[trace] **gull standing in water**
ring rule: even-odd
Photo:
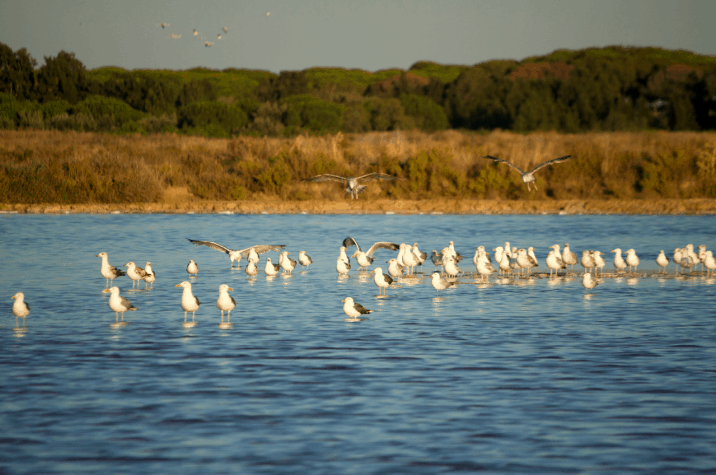
[[[619,247],[615,249],[610,252],[615,253],[614,260],[614,264],[616,271],[616,272],[623,271],[628,266],[622,257],[622,251]]]
[[[550,279],[552,276],[552,272],[556,271],[558,276],[559,270],[567,267],[563,261],[559,253],[559,245],[554,245],[549,248],[552,249],[548,255],[546,259],[546,264],[550,271]]]
[[[569,247],[569,243],[565,243],[562,255],[562,259],[564,263],[568,266],[572,266],[572,270],[574,270],[574,267],[577,263],[577,257],[575,253],[571,251]]]
[[[322,174],[300,181],[307,182],[332,181],[344,183],[347,187],[345,191],[346,193],[350,193],[352,199],[358,199],[358,195],[366,189],[366,185],[360,185],[358,181],[371,181],[379,179],[388,180],[404,180],[404,179],[390,175],[381,173],[369,173],[364,175],[356,177],[347,177],[329,174]]]
[[[101,269],[101,275],[107,279],[106,288],[109,288],[115,278],[126,275],[125,272],[113,266],[108,263],[108,255],[106,252],[102,252],[95,256],[102,258]]]
[[[344,239],[342,248],[346,249],[354,245],[358,248],[352,257],[356,257],[356,259],[359,264],[359,271],[363,268],[367,268],[374,262],[373,254],[379,249],[386,249],[394,251],[399,250],[399,245],[394,243],[386,242],[376,242],[369,248],[367,252],[363,252],[361,248],[355,239],[350,236]]]
[[[227,322],[231,321],[230,320],[230,312],[236,307],[236,303],[233,297],[228,294],[228,290],[229,291],[234,289],[225,284],[221,284],[219,287],[219,296],[216,303],[217,308],[221,311],[221,323],[223,323],[224,311],[227,311]]]
[[[397,279],[403,276],[404,271],[404,267],[398,263],[397,258],[393,258],[386,262],[389,264],[388,268],[388,272],[393,279]]]
[[[444,269],[447,276],[457,276],[461,272],[455,260],[452,256],[445,256],[443,260]]]
[[[476,267],[478,274],[487,281],[489,281],[489,276],[496,271],[492,266],[489,260],[489,257],[485,251],[478,249],[477,252],[481,254],[477,257]]]
[[[29,314],[30,308],[28,304],[24,300],[24,295],[22,292],[18,292],[10,298],[15,300],[12,307],[12,313],[16,316],[16,320],[19,318],[23,318],[23,327],[25,317]]]
[[[336,269],[339,274],[342,275],[348,274],[350,269],[351,268],[350,263],[348,263],[339,256],[337,259]]]
[[[284,251],[281,253],[285,256],[284,257],[281,263],[281,266],[285,272],[290,274],[295,267],[296,267],[297,263],[294,259],[289,258],[290,252]]]
[[[389,275],[382,273],[382,269],[380,267],[376,267],[371,273],[375,273],[374,279],[375,283],[379,288],[379,295],[382,288],[385,295],[385,289],[386,289],[394,282],[393,278]]]
[[[593,251],[592,256],[592,258],[595,264],[595,277],[597,273],[597,271],[599,271],[603,274],[603,268],[604,268],[606,264],[605,260],[602,256],[601,252],[597,250],[598,251]]]
[[[583,275],[582,284],[586,290],[585,294],[589,293],[589,289],[590,290],[597,286],[597,281],[593,279],[591,274],[587,272],[586,271]]]
[[[189,274],[194,276],[195,278],[197,275],[199,270],[198,265],[193,259],[190,259],[190,261],[186,269]]]
[[[589,250],[583,250],[582,256],[580,262],[583,267],[584,267],[585,271],[586,272],[590,272],[590,269],[594,267],[595,263]]]
[[[345,245],[340,247],[340,252],[339,259],[342,259],[346,264],[348,269],[350,269],[350,259],[346,254],[346,249]]]
[[[626,251],[627,255],[625,260],[628,267],[629,266],[630,267],[630,272],[635,272],[636,272],[638,266],[640,262],[639,258],[636,254],[634,249],[630,249]],[[631,269],[632,267],[633,271]]]
[[[512,163],[508,161],[488,155],[482,158],[489,159],[506,164],[515,169],[522,175],[523,182],[527,184],[528,191],[531,191],[530,187],[530,183],[534,183],[535,191],[537,188],[535,181],[534,173],[544,167],[566,161],[572,158],[571,155],[561,157],[547,161],[526,172]]]
[[[123,314],[122,315],[122,322],[125,311],[136,311],[138,307],[135,307],[125,298],[119,295],[120,291],[118,287],[114,286],[110,288],[103,290],[103,293],[110,293],[109,304],[110,309],[115,312],[116,316],[116,322],[120,321],[119,320],[119,313]]]
[[[195,313],[199,308],[201,304],[199,300],[192,294],[191,285],[188,281],[184,281],[181,283],[176,285],[175,287],[182,287],[183,289],[182,297],[181,302],[181,306],[185,313],[185,321],[186,323],[187,313],[192,311],[192,322],[194,322]]]
[[[438,267],[443,267],[443,260],[442,256],[438,254],[437,250],[433,250],[432,253],[431,260],[435,266],[436,271]]]
[[[664,269],[665,274],[666,272],[666,268],[669,264],[670,260],[666,256],[664,250],[661,250],[659,254],[656,259],[656,262],[659,267],[659,273],[661,273],[661,268],[663,267]]]
[[[273,264],[270,257],[267,257],[265,268],[265,273],[269,276],[276,276],[279,271],[281,267],[279,264]]]
[[[145,275],[143,279],[145,282],[145,290],[150,283],[152,288],[153,287],[153,283],[156,279],[156,275],[151,266],[151,262],[146,262],[144,270],[145,271]]]
[[[124,267],[127,267],[127,273],[128,277],[132,280],[133,286],[134,291],[135,285],[138,281],[143,280],[146,275],[145,270],[140,267],[137,267],[134,262],[131,261],[124,265]]]
[[[711,276],[715,273],[713,272],[716,267],[716,261],[713,256],[711,251],[705,251],[703,263],[707,271],[706,277],[709,278],[709,271]]]
[[[233,262],[236,261],[239,268],[242,257],[248,257],[251,249],[253,249],[258,254],[262,254],[271,250],[279,252],[286,246],[284,245],[257,245],[239,250],[233,250],[213,242],[187,239],[192,243],[198,246],[203,245],[215,250],[228,254],[230,258],[230,265],[233,269]]]
[[[427,253],[423,252],[418,249],[418,243],[414,243],[413,248],[412,246],[412,251],[418,261],[418,262],[421,267],[421,273],[423,273],[423,264],[427,258]]]
[[[302,265],[304,271],[307,267],[313,263],[311,257],[306,254],[306,251],[299,251],[299,256],[298,261],[300,265]]]
[[[353,298],[349,297],[341,301],[344,303],[343,309],[344,313],[349,317],[350,321],[355,321],[362,315],[369,314],[373,311],[367,309],[359,303],[354,302]]]
[[[258,269],[255,263],[250,261],[245,270],[245,273],[250,277],[255,277],[258,273]]]
[[[450,281],[446,279],[442,278],[439,272],[435,271],[431,276],[431,282],[432,286],[436,289],[436,295],[440,295],[444,289],[448,288],[456,284],[456,282]]]

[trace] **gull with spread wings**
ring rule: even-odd
[[[534,173],[546,166],[555,164],[563,162],[572,158],[575,158],[570,155],[565,156],[550,160],[543,163],[537,166],[528,172],[523,171],[522,169],[510,162],[493,156],[488,156],[482,157],[485,158],[504,163],[513,168],[517,170],[522,176],[523,182],[527,184],[528,188],[528,191],[531,191],[530,187],[530,183],[534,183],[535,181]],[[534,185],[536,191],[537,189],[536,182]]]
[[[242,257],[247,257],[252,249],[258,254],[262,254],[271,250],[280,252],[286,245],[257,245],[241,250],[233,250],[219,244],[212,242],[187,239],[192,243],[198,246],[203,245],[207,246],[215,250],[228,254],[231,260],[231,267],[233,267],[233,262],[236,261],[239,265]]]
[[[357,247],[357,251],[350,257],[356,257],[357,260],[360,266],[359,270],[364,267],[367,269],[374,261],[373,255],[377,250],[382,248],[394,251],[399,250],[399,245],[395,243],[385,242],[377,242],[373,244],[367,252],[363,252],[355,239],[351,237],[346,237],[343,242],[343,246],[347,248],[354,245]]]
[[[370,173],[356,177],[346,177],[329,174],[322,174],[308,179],[300,180],[305,182],[310,181],[316,182],[321,181],[333,181],[345,183],[347,187],[345,192],[350,193],[352,199],[358,199],[358,195],[366,189],[366,185],[360,185],[358,180],[365,181],[371,181],[379,179],[390,180],[403,180],[405,179],[382,173]]]

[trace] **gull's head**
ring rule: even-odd
[[[349,304],[352,304],[354,302],[352,298],[353,297],[348,297],[344,299],[341,301]]]
[[[345,246],[341,246],[340,249],[340,251],[344,252],[346,251],[346,247]]]
[[[266,260],[269,265],[271,262],[271,258],[269,257],[268,256]]]
[[[101,292],[105,293],[118,294],[119,294],[119,288],[115,286],[112,287],[107,289],[105,289]]]
[[[299,256],[304,255],[306,252],[307,251],[299,251]]]
[[[564,246],[565,249],[569,248],[569,243],[565,243]]]
[[[706,249],[706,245],[704,244],[702,244],[697,248],[702,249]]]
[[[375,273],[379,275],[383,274],[382,273],[382,268],[378,267],[374,269],[371,273]]]
[[[617,248],[611,251],[613,253],[619,253],[619,254],[623,251],[619,248]]]
[[[554,250],[558,251],[560,246],[556,244],[551,246],[550,245],[550,249],[554,249]]]
[[[194,264],[196,262],[192,259],[190,259],[190,264]]]
[[[234,289],[230,288],[227,284],[221,284],[219,288],[219,291],[222,292],[226,292]]]
[[[436,271],[431,274],[431,277],[434,282],[435,281],[440,279],[440,277],[441,277],[439,272]]]
[[[357,249],[352,256],[351,254],[351,257],[356,257],[358,253]]]
[[[21,292],[19,292],[17,293],[10,298],[12,299],[23,300],[24,298],[24,294]]]
[[[108,256],[106,252],[100,252],[100,253],[95,256],[97,257],[106,257]]]
[[[418,243],[414,243],[413,246],[414,249],[417,249],[418,247]]]
[[[184,281],[179,284],[178,284],[174,287],[182,287],[186,289],[187,288],[191,289],[191,285],[188,281]]]
[[[625,252],[628,254],[634,254],[635,252],[635,250],[634,249],[630,249]]]
[[[132,261],[128,262],[128,263],[123,266],[125,267],[134,267],[135,265],[136,264]]]

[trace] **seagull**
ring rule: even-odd
[[[547,161],[537,166],[528,172],[523,171],[523,170],[510,162],[499,158],[487,155],[482,158],[490,159],[495,161],[504,163],[513,168],[517,170],[522,176],[523,182],[527,184],[528,188],[528,191],[531,191],[530,187],[530,183],[534,183],[535,181],[534,173],[546,166],[555,164],[563,162],[572,158],[571,155],[561,157]],[[537,189],[536,182],[534,185],[536,191]]]
[[[403,264],[408,268],[408,274],[411,275],[411,269],[415,270],[414,269],[419,263],[418,259],[412,251],[412,247],[407,244],[402,244],[399,246],[403,248],[402,257]]]
[[[702,244],[697,248],[699,249],[698,256],[699,260],[702,265],[702,271],[704,267],[703,262],[705,258],[706,254],[706,245]]]
[[[595,277],[597,272],[597,271],[601,271],[602,275],[603,273],[603,267],[605,267],[606,263],[600,251],[593,251],[592,254],[592,258],[595,264]]]
[[[207,41],[205,43],[205,47],[211,47],[214,43],[215,42],[211,42]]]
[[[245,272],[248,276],[252,277],[257,275],[258,273],[258,269],[255,263],[250,261],[245,270]]]
[[[664,272],[666,272],[666,268],[670,262],[668,258],[665,254],[664,250],[661,250],[659,255],[657,256],[656,261],[656,262],[659,267],[659,273],[661,273],[661,267],[664,267]]]
[[[372,310],[369,310],[360,304],[354,302],[353,298],[349,297],[341,301],[344,303],[343,309],[344,313],[352,320],[356,320],[360,315],[368,314],[372,312]]]
[[[682,249],[678,248],[676,248],[673,253],[673,260],[677,268],[675,273],[678,273],[681,266],[682,253]]]
[[[622,252],[620,248],[615,249],[610,252],[615,253],[614,261],[614,265],[617,272],[626,269],[627,265],[623,258],[622,257]]]
[[[145,270],[140,267],[137,267],[134,262],[131,261],[124,265],[124,267],[127,267],[127,273],[128,277],[132,280],[134,290],[136,282],[143,280],[146,275]],[[137,288],[139,287],[137,283]]]
[[[347,265],[347,268],[350,269],[350,259],[346,254],[346,249],[345,245],[340,247],[340,252],[339,259],[343,260]]]
[[[374,279],[375,283],[379,288],[379,294],[381,289],[385,289],[391,285],[394,281],[390,275],[384,274],[383,275],[382,270],[379,266],[370,273],[375,273]]]
[[[192,275],[192,273],[195,277],[197,275],[199,270],[198,266],[199,265],[195,263],[193,259],[190,259],[190,261],[186,269],[189,274]]]
[[[289,273],[289,275],[296,266],[297,262],[287,256],[290,255],[290,252],[284,251],[281,253],[285,256],[281,262],[281,266],[285,272]]]
[[[539,265],[538,261],[534,253],[534,248],[532,247],[528,247],[527,252],[530,265],[528,268],[528,274],[531,273],[531,268],[536,267],[540,266]]]
[[[397,279],[403,276],[404,271],[404,267],[398,263],[397,258],[393,258],[386,262],[389,264],[388,268],[388,272],[393,279]]]
[[[448,256],[443,259],[443,264],[445,272],[447,276],[456,276],[460,273],[460,269],[459,269],[455,260],[452,256]]]
[[[444,289],[448,288],[456,284],[456,282],[450,281],[446,279],[442,278],[439,272],[435,271],[431,276],[431,282],[432,286],[436,289],[436,295],[440,295]]]
[[[194,29],[193,32],[193,36],[198,36],[198,33],[196,29]]]
[[[223,32],[226,33],[227,33],[228,29],[227,31],[227,27],[223,27]]]
[[[569,247],[569,243],[565,243],[563,250],[562,257],[563,262],[568,266],[572,266],[572,270],[574,267],[577,263],[577,257],[575,253],[571,251]]]
[[[218,34],[217,37],[218,40],[221,40],[222,39],[222,35],[220,34]]]
[[[175,34],[171,34],[166,37],[172,39],[177,39],[181,38],[181,37],[180,33],[179,35]]]
[[[451,255],[454,259],[456,263],[462,262],[461,261],[463,257],[463,256],[457,252],[455,250],[453,241],[449,241],[449,243],[448,247],[442,249],[441,254],[443,258],[448,255]]]
[[[10,298],[15,300],[12,307],[12,312],[16,317],[16,319],[23,318],[23,323],[25,318],[30,312],[30,308],[28,304],[24,300],[24,295],[22,292],[18,292]]]
[[[269,251],[275,251],[280,252],[286,245],[257,245],[239,250],[233,250],[219,244],[212,242],[187,239],[192,243],[198,246],[204,245],[209,247],[212,249],[228,254],[231,260],[231,267],[233,267],[233,262],[236,261],[239,266],[242,257],[248,257],[251,249],[253,249],[258,254],[262,254]]]
[[[427,258],[427,253],[423,252],[418,249],[418,243],[414,243],[412,249],[413,254],[414,254],[418,261],[420,266],[421,266],[421,274],[423,271],[423,264]]]
[[[361,248],[355,239],[350,236],[344,239],[342,248],[342,252],[346,252],[343,249],[344,247],[346,249],[354,245],[357,247],[357,251],[350,257],[355,257],[360,266],[359,270],[364,267],[367,269],[374,261],[373,254],[379,249],[386,249],[394,251],[399,250],[399,245],[394,243],[386,242],[377,242],[372,245],[367,252],[363,252]]]
[[[688,254],[688,248],[683,248],[678,250],[678,258],[679,256],[678,264],[679,266],[689,270],[691,273],[691,269],[696,263]],[[675,249],[674,256],[674,260],[677,261],[677,253]],[[678,268],[677,271],[678,273]]]
[[[582,255],[580,262],[581,264],[584,268],[586,273],[590,272],[591,268],[595,267],[595,263],[590,251],[588,250],[583,250]]]
[[[229,290],[233,291],[234,289],[225,284],[221,284],[219,287],[219,296],[216,302],[216,306],[221,312],[221,321],[223,324],[223,317],[224,311],[228,311],[227,317],[227,321],[230,321],[230,312],[235,308],[236,304],[235,299],[228,294]]]
[[[265,269],[265,273],[269,276],[276,276],[281,267],[279,264],[273,264],[270,257],[268,257],[266,261]]]
[[[311,257],[306,254],[306,251],[299,251],[299,255],[298,260],[299,264],[302,265],[302,266],[305,271],[306,269],[309,265],[313,263]]]
[[[583,274],[582,284],[586,290],[585,294],[587,293],[597,285],[597,281],[593,279],[591,274],[587,272]]]
[[[113,266],[108,263],[108,256],[106,252],[102,252],[95,256],[102,258],[101,269],[101,275],[107,279],[106,288],[110,288],[109,287],[115,278],[126,275],[123,271]]]
[[[337,259],[336,269],[337,271],[340,275],[347,274],[351,268],[350,263],[348,263],[339,257]]]
[[[144,270],[145,271],[145,275],[143,278],[145,282],[145,288],[147,288],[147,284],[151,284],[151,287],[153,287],[153,282],[154,282],[156,278],[156,274],[155,273],[151,267],[151,263],[150,262],[146,262]]]
[[[347,177],[329,174],[321,174],[301,181],[306,182],[310,181],[314,182],[323,181],[333,181],[345,183],[347,187],[345,191],[351,194],[351,199],[358,199],[358,195],[366,189],[366,185],[360,185],[358,180],[367,181],[372,181],[377,179],[392,180],[404,180],[404,179],[390,175],[381,173],[370,173],[356,177]]]
[[[194,317],[195,313],[199,308],[201,304],[199,300],[192,293],[191,289],[191,285],[188,281],[184,281],[181,283],[176,285],[175,287],[183,287],[183,292],[181,302],[181,306],[185,313],[185,321],[186,323],[187,313],[192,311],[192,322],[194,321]]]
[[[547,266],[550,270],[550,279],[552,276],[552,272],[556,271],[558,276],[559,270],[566,268],[566,265],[561,258],[559,254],[559,245],[554,245],[549,248],[553,249],[551,250],[546,259]]]
[[[115,312],[116,316],[116,321],[119,322],[119,313],[123,314],[122,315],[122,322],[123,320],[123,316],[126,311],[136,311],[138,307],[135,307],[125,298],[119,295],[120,291],[118,287],[114,286],[110,288],[103,290],[103,293],[110,293],[109,304],[110,309]]]
[[[484,250],[479,250],[475,251],[481,254],[477,258],[477,262],[475,263],[478,274],[487,281],[490,275],[495,272],[495,270],[489,261],[489,257]]]
[[[629,249],[628,251],[627,249],[626,263],[630,268],[634,267],[634,270],[630,272],[636,272],[636,270],[638,266],[640,261],[637,255],[636,254],[634,249]]]
[[[432,253],[431,259],[437,270],[437,267],[443,267],[443,260],[442,256],[438,254],[437,250],[433,250]]]

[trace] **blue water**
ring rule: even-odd
[[[716,329],[714,280],[700,275],[677,277],[654,277],[656,253],[693,243],[716,247],[716,226],[712,217],[547,216],[120,215],[0,215],[0,413],[0,473],[175,473],[426,474],[458,471],[498,473],[713,473],[716,469]],[[535,246],[542,269],[549,245],[569,242],[573,250],[598,249],[606,254],[611,269],[611,248],[636,248],[647,275],[606,278],[586,297],[579,276],[551,280],[543,278],[482,285],[465,276],[439,299],[426,278],[411,279],[379,298],[370,273],[339,278],[334,265],[341,241],[350,234],[365,248],[378,239],[420,244],[422,250],[442,249],[453,239],[459,252],[470,256],[460,267],[472,271],[471,256],[478,244],[491,248],[509,241],[518,247]],[[285,244],[295,259],[305,249],[315,262],[306,272],[270,279],[263,274],[264,254],[256,279],[248,279],[243,270],[229,270],[229,257],[206,247],[192,246],[185,238],[212,240],[236,249],[263,242]],[[153,289],[133,291],[127,276],[114,281],[138,310],[125,315],[126,326],[116,326],[96,253],[107,251],[111,265],[150,261],[158,276]],[[186,328],[177,283],[188,279],[202,304],[194,327]],[[230,284],[237,304],[229,328],[220,328],[216,300],[221,283]],[[341,300],[349,296],[375,312],[362,322],[345,322]],[[23,327],[11,314],[12,294],[22,290],[32,310]],[[190,280],[184,268],[191,257],[200,264],[199,277]],[[379,250],[377,262],[382,264],[395,254]]]

